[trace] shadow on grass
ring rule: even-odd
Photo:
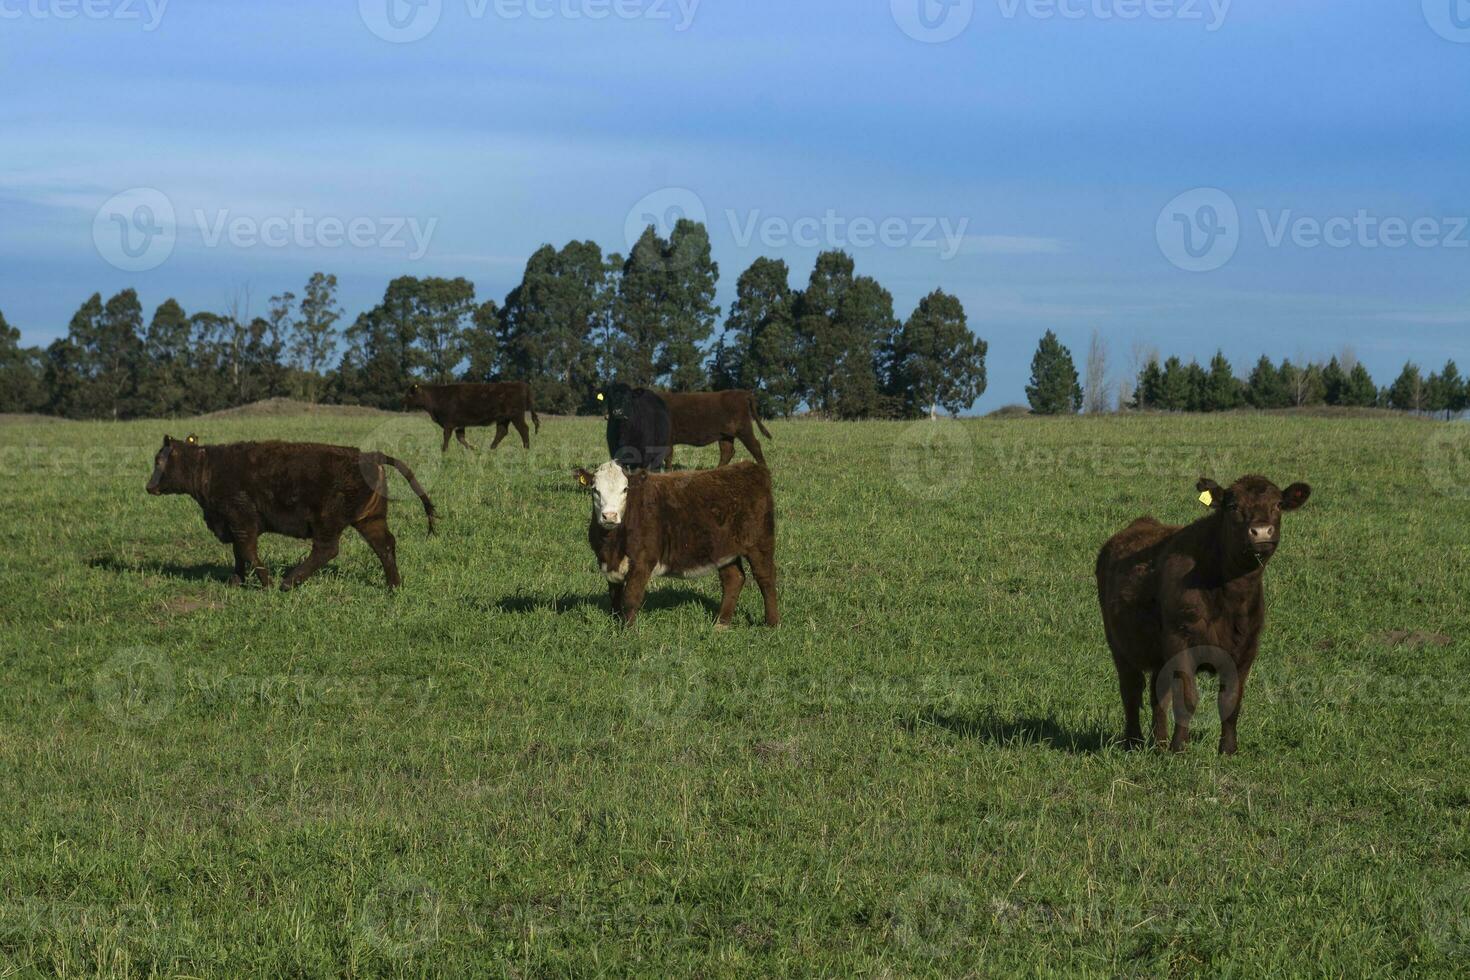
[[[233,565],[210,563],[199,563],[187,565],[170,562],[148,561],[126,562],[110,556],[95,556],[86,561],[90,567],[117,574],[148,574],[199,582],[226,582],[233,573]]]
[[[1071,754],[1096,754],[1109,748],[1117,741],[1110,732],[1102,730],[1081,731],[1070,729],[1049,718],[1026,716],[1007,718],[990,711],[951,714],[930,709],[902,722],[903,727],[914,732],[929,728],[945,729],[957,736],[999,746],[1039,744]]]
[[[612,615],[608,593],[600,592],[592,594],[560,596],[553,598],[522,593],[499,598],[493,607],[502,612],[521,614],[548,609],[558,616],[584,608],[591,608]],[[719,602],[707,595],[688,588],[676,588],[649,589],[639,615],[695,603],[703,605],[711,618],[719,612]]]

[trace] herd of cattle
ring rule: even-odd
[[[716,626],[730,624],[749,565],[763,596],[766,625],[778,626],[772,480],[754,430],[771,439],[750,392],[741,390],[675,394],[614,385],[597,396],[606,409],[608,462],[574,477],[594,498],[587,539],[609,588],[612,609],[629,626],[637,619],[651,577],[719,574],[723,595]],[[1233,753],[1244,685],[1257,654],[1265,616],[1263,572],[1280,541],[1281,515],[1304,504],[1312,489],[1301,482],[1282,490],[1262,476],[1245,476],[1227,489],[1205,478],[1197,486],[1208,515],[1182,528],[1142,517],[1104,543],[1095,571],[1106,636],[1113,655],[1125,717],[1125,746],[1143,744],[1139,715],[1148,679],[1154,744],[1182,751],[1198,699],[1196,673],[1213,673],[1219,678],[1220,752]],[[192,435],[182,441],[165,435],[146,489],[151,494],[188,494],[201,506],[208,529],[234,550],[232,585],[243,585],[252,573],[265,588],[272,583],[256,549],[261,532],[311,540],[311,553],[282,577],[283,591],[298,586],[336,556],[344,529],[355,528],[380,559],[389,588],[400,585],[394,538],[387,524],[387,466],[400,472],[422,503],[432,535],[437,519],[435,507],[407,464],[383,453],[313,443],[249,442],[205,447]],[[529,450],[526,414],[540,428],[529,385],[517,383],[411,386],[404,407],[425,410],[442,431],[444,452],[452,435],[469,450],[465,429],[495,424],[494,450],[513,426]],[[720,443],[718,468],[669,472],[675,445],[702,446]],[[730,463],[738,439],[756,462]]]

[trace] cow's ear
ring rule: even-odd
[[[1304,504],[1310,496],[1312,491],[1311,486],[1305,483],[1299,482],[1293,484],[1283,491],[1281,505],[1283,511],[1295,510]]]
[[[171,446],[175,440],[171,436],[166,434],[163,441],[163,446],[166,447]]]
[[[580,486],[586,488],[593,486],[594,482],[593,474],[584,468],[577,468],[574,472],[574,476]]]
[[[1215,481],[1202,476],[1195,487],[1200,493],[1199,499],[1204,505],[1213,509],[1217,509],[1223,504],[1225,495],[1224,490]]]

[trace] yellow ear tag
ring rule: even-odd
[[[585,487],[590,485],[588,480],[585,475],[578,475],[578,481],[581,485]]]
[[[1205,506],[1208,507],[1212,506],[1213,499],[1211,491],[1207,490],[1202,492],[1199,498],[1200,502]]]
[[[596,397],[599,402],[606,400],[604,394],[599,392]]]

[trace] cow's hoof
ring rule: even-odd
[[[227,585],[231,587],[241,587],[245,584],[243,578],[237,574],[232,574],[227,581]]]
[[[729,622],[723,622],[717,621],[714,625],[714,630],[718,632],[725,632],[730,630],[731,626]]]

